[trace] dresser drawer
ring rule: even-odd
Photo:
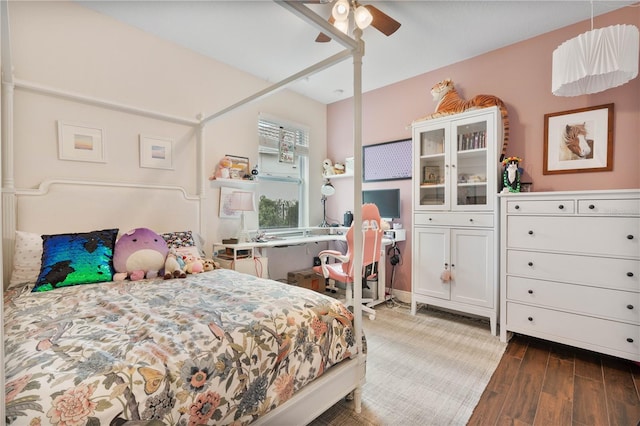
[[[608,319],[630,322],[640,325],[640,293],[561,283],[508,276],[507,281],[507,299],[509,300],[551,308]]]
[[[450,226],[481,227],[493,227],[493,214],[469,213],[444,213],[430,212],[428,213],[416,213],[414,216],[414,225]]]
[[[518,332],[576,346],[582,347],[631,359],[640,360],[640,326],[626,323],[585,316],[511,302],[506,302],[506,316],[509,329]]]
[[[619,215],[640,216],[640,199],[587,199],[583,200],[578,200],[578,213],[581,214],[604,215]]]
[[[582,217],[574,216],[570,217],[556,216],[552,217],[532,216],[507,216],[507,247],[514,248],[533,249],[560,252],[570,252],[586,254],[597,254],[640,258],[640,220],[636,218],[614,217]]]
[[[516,275],[538,279],[591,285],[606,288],[640,292],[640,260],[620,259],[604,257],[599,257],[517,250],[509,249],[506,253],[506,270],[508,275]]]
[[[563,200],[545,200],[541,201],[527,200],[511,200],[507,202],[507,213],[512,214],[571,214],[575,213],[575,204],[573,200],[567,199]]]

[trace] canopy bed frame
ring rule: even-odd
[[[10,43],[8,2],[1,2],[2,74],[2,219],[3,284],[8,282],[12,267],[14,246],[18,220],[22,231],[41,232],[78,232],[103,226],[112,226],[116,210],[90,207],[100,205],[97,201],[106,196],[116,200],[129,200],[133,197],[144,197],[147,208],[143,212],[156,212],[152,225],[162,229],[179,226],[196,230],[204,236],[203,206],[206,201],[205,188],[206,181],[204,147],[203,143],[206,124],[234,110],[269,95],[291,83],[349,58],[353,58],[354,112],[354,175],[360,177],[362,158],[361,76],[364,47],[360,30],[356,28],[354,40],[339,31],[299,1],[275,1],[280,5],[345,46],[345,50],[208,116],[201,115],[194,119],[175,116],[44,86],[37,83],[21,80],[14,77]],[[14,149],[13,119],[15,90],[22,90],[135,115],[153,118],[192,127],[196,134],[197,170],[196,195],[191,195],[183,188],[176,186],[162,186],[136,183],[91,181],[47,178],[35,189],[15,188],[13,155]],[[255,423],[291,424],[311,421],[350,392],[354,392],[356,413],[361,411],[361,386],[364,381],[365,356],[363,352],[362,331],[361,288],[354,285],[354,327],[359,356],[334,366],[323,375],[300,390],[288,401],[258,419]],[[360,195],[362,187],[361,179],[354,179],[354,226],[359,227],[362,223]],[[71,198],[80,196],[86,197],[91,214],[85,214],[83,220],[73,213]],[[38,213],[43,210],[53,212],[57,223],[43,223]],[[179,210],[172,209],[171,219],[158,214],[167,204],[167,198]],[[136,224],[136,217],[129,217],[116,224],[125,229]],[[361,233],[355,232],[355,247],[361,247],[363,242]],[[355,270],[362,269],[360,256],[355,256]],[[1,404],[0,419],[5,417],[4,404]],[[2,364],[4,369],[4,352],[0,352]],[[179,217],[180,223],[176,224],[175,217]]]

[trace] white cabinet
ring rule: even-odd
[[[498,168],[497,140],[501,140],[500,114],[497,106],[420,122],[413,126],[414,160],[414,208],[418,211],[444,210],[463,211],[478,210],[493,211],[494,195],[497,191],[497,179],[500,172]]]
[[[494,210],[500,172],[497,149],[502,138],[500,115],[498,108],[486,108],[417,123],[413,128],[414,164],[413,181],[413,207],[412,314],[416,312],[418,303],[431,305],[489,318],[492,333],[497,335],[498,296],[497,277],[497,219]],[[450,279],[442,279],[445,270],[450,274]]]
[[[501,340],[506,341],[509,332],[516,332],[633,360],[640,361],[640,190],[613,190],[609,191],[589,191],[505,194],[500,194],[501,226],[501,312]]]

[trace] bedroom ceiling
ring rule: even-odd
[[[365,51],[362,80],[364,92],[378,88],[479,55],[590,18],[592,4],[586,0],[558,1],[432,1],[428,0],[362,1],[366,4],[372,4],[401,23],[400,29],[389,38],[371,27],[364,30]],[[269,0],[254,1],[190,0],[114,1],[77,1],[82,5],[153,34],[213,58],[272,83],[278,82],[345,49],[336,42],[316,43],[317,29],[283,7]],[[352,97],[352,60],[347,60],[289,85],[290,89],[326,104]],[[599,28],[597,16],[634,3],[634,1],[593,1],[594,28]],[[331,12],[331,4],[307,4],[314,11],[327,19]],[[640,13],[640,8],[636,5],[629,13]],[[587,21],[582,32],[592,29]]]

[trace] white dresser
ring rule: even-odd
[[[508,332],[515,332],[640,362],[640,190],[611,190],[604,191],[543,192],[500,194],[500,339],[506,342]]]

